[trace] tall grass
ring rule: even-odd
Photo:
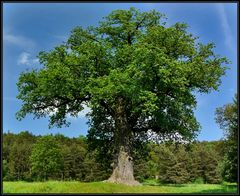
[[[102,182],[98,182],[86,183],[74,181],[68,182],[58,181],[36,182],[26,182],[21,181],[17,182],[3,182],[3,193],[237,193],[237,185],[235,184],[230,185],[212,184],[193,184],[171,185],[157,185],[149,186],[151,185],[135,186],[131,186],[116,184]]]

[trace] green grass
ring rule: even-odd
[[[146,182],[141,186],[130,186],[100,182],[96,182],[86,183],[75,181],[66,182],[60,181],[35,182],[26,182],[21,181],[17,182],[3,182],[3,193],[237,193],[237,184],[192,184],[170,185],[161,185],[153,184]]]

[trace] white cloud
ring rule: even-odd
[[[58,109],[56,108],[54,108],[53,111],[52,110],[49,114],[50,116],[55,115],[58,111]]]
[[[25,65],[23,64],[29,65],[30,64],[29,61],[30,54],[26,52],[22,52],[24,53],[21,53],[18,59],[18,63],[17,61],[18,64],[22,64]]]
[[[175,133],[167,134],[156,133],[154,132],[150,129],[147,132],[147,134],[148,140],[159,144],[160,143],[168,141],[175,141],[181,143],[186,143],[184,144],[188,143],[188,141],[183,139],[183,137],[180,133],[176,132]]]
[[[223,31],[225,39],[224,41],[226,46],[230,49],[230,50],[235,51],[234,47],[233,47],[234,45],[233,40],[233,36],[232,34],[230,25],[228,19],[226,11],[223,3],[220,3],[215,6],[217,6],[217,10],[220,18],[221,24]]]
[[[83,107],[85,108],[80,112],[78,114],[79,117],[85,117],[86,114],[92,111],[91,110],[91,109],[85,105]]]
[[[79,118],[86,118],[86,114],[87,114],[92,111],[91,110],[88,106],[87,108],[87,105],[84,104],[83,107],[84,109],[78,113],[77,117],[69,116],[71,115],[67,114],[67,118],[69,119],[73,119],[77,120]]]
[[[39,62],[39,59],[35,58],[31,58],[31,54],[27,52],[22,52],[19,56],[17,62],[18,65],[25,65],[30,66],[36,64],[40,63]]]
[[[72,116],[69,114],[66,115],[67,119],[70,120],[77,120],[79,118],[86,118],[86,114],[90,112],[92,110],[88,107],[86,106],[88,105],[83,104],[83,110],[81,112],[80,111],[76,117]],[[51,116],[55,114],[57,114],[55,113],[59,110],[56,108],[54,108],[53,111],[49,112],[50,117]],[[46,109],[47,112],[49,109]]]
[[[4,31],[3,32],[3,40],[5,43],[12,44],[24,49],[31,50],[36,46],[35,42],[32,40],[23,36],[15,35],[11,34],[11,33]]]

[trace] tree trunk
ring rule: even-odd
[[[131,156],[131,150],[133,138],[133,134],[130,129],[128,125],[125,109],[124,103],[122,98],[119,98],[115,113],[115,121],[116,129],[114,134],[116,155],[117,155],[115,161],[113,165],[113,172],[109,179],[107,180],[108,182],[125,184],[130,185],[142,185],[134,179],[133,170],[133,160]]]

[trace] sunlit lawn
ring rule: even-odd
[[[237,184],[193,184],[171,185],[159,185],[148,183],[143,184],[143,186],[128,186],[124,185],[107,183],[103,182],[96,182],[86,183],[75,181],[58,181],[36,182],[26,182],[21,181],[17,182],[3,182],[3,193],[237,193]]]

